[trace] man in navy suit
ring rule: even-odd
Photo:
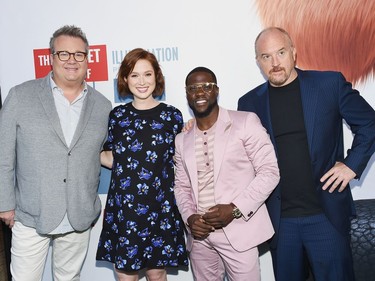
[[[324,71],[303,71],[295,67],[296,63],[296,50],[290,37],[286,31],[280,28],[270,27],[260,32],[255,42],[256,60],[263,74],[269,80],[252,90],[238,100],[238,109],[257,113],[264,127],[268,130],[276,150],[280,172],[280,183],[268,199],[267,206],[276,232],[270,243],[275,277],[277,281],[302,281],[306,275],[304,264],[306,256],[316,281],[322,280],[333,281],[354,280],[350,242],[350,219],[355,213],[349,182],[360,177],[375,149],[375,113],[373,109],[345,79],[341,73]],[[354,137],[351,147],[344,155],[343,132],[343,119],[349,125]]]

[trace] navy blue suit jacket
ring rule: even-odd
[[[350,225],[350,217],[355,215],[355,211],[351,191],[349,186],[342,192],[335,191],[330,193],[321,189],[320,179],[337,161],[341,161],[356,173],[356,178],[360,177],[375,149],[375,113],[373,109],[345,79],[340,72],[304,71],[297,69],[300,88],[305,125],[314,180],[319,199],[324,212],[333,225],[342,233],[348,233]],[[270,135],[274,146],[275,142],[270,116],[268,81],[241,97],[238,102],[238,110],[255,112]],[[276,247],[281,210],[281,191],[278,185],[267,201],[267,206],[276,233],[271,242],[271,247]],[[343,118],[355,136],[351,147],[344,157],[343,128]]]

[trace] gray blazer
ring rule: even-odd
[[[100,173],[100,159],[99,155],[106,138],[109,112],[112,108],[110,101],[97,91],[89,86],[75,134],[69,147],[66,145],[52,94],[50,83],[50,74],[43,78],[26,82],[12,88],[9,93],[0,112],[0,211],[6,211],[15,209],[15,219],[27,226],[35,228],[40,235],[48,233],[57,227],[66,213],[73,228],[79,232],[88,229],[100,213],[101,205],[97,192]]]

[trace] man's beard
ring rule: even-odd
[[[277,68],[272,69],[269,74],[269,80],[273,85],[278,86],[282,86],[288,79],[288,78],[286,74],[285,68],[281,67],[277,67]],[[283,71],[284,73],[285,74],[281,77],[275,78],[272,77],[272,72]]]
[[[190,108],[193,112],[195,117],[198,118],[203,118],[208,116],[218,104],[217,101],[218,100],[214,100],[216,101],[210,104],[209,105],[206,110],[202,112],[198,112],[195,108],[196,107],[192,106],[189,102],[189,106]]]

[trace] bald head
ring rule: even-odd
[[[268,27],[260,32],[256,38],[255,43],[255,50],[256,58],[259,56],[258,45],[260,42],[267,41],[270,37],[275,38],[284,38],[281,40],[285,40],[285,45],[288,47],[293,47],[294,49],[294,45],[292,39],[291,39],[289,34],[283,29],[279,27]]]

